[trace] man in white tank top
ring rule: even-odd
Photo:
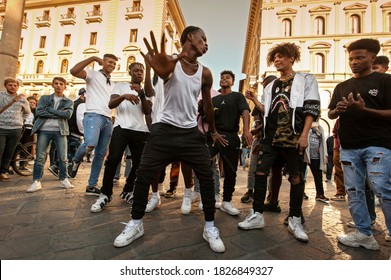
[[[196,59],[207,52],[208,46],[204,31],[198,27],[190,26],[183,31],[181,38],[182,52],[178,55],[169,56],[165,52],[165,38],[163,33],[161,41],[161,51],[159,52],[154,35],[151,31],[152,46],[145,40],[149,55],[141,54],[159,77],[163,79],[165,83],[164,88],[165,102],[160,122],[152,125],[151,134],[145,146],[137,174],[134,190],[134,198],[132,210],[132,218],[125,227],[121,234],[114,241],[114,247],[125,247],[144,234],[142,219],[147,204],[149,187],[156,174],[176,159],[182,161],[193,169],[200,182],[204,213],[206,222],[204,228],[203,237],[209,244],[213,251],[221,253],[225,251],[225,247],[219,235],[219,231],[214,224],[215,203],[213,174],[210,163],[210,155],[205,138],[198,130],[196,117],[197,109],[197,97],[201,91],[204,102],[204,111],[211,129],[213,141],[218,141],[223,145],[227,144],[226,140],[216,132],[210,93],[213,82],[212,74],[208,68],[202,66]]]

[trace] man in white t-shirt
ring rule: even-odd
[[[86,154],[91,154],[95,149],[94,157],[92,162],[90,175],[86,189],[86,195],[100,195],[100,190],[97,183],[110,140],[112,133],[111,110],[108,106],[109,101],[115,84],[110,79],[110,74],[114,71],[118,58],[112,54],[104,54],[103,59],[95,56],[86,59],[76,64],[70,71],[72,75],[86,81],[86,110],[83,122],[84,126],[84,143],[80,145],[73,159],[72,164],[68,170],[70,178],[75,178],[79,167],[82,160]],[[87,66],[95,62],[102,65],[102,69],[98,71],[92,70],[84,70]]]
[[[134,183],[142,152],[146,141],[149,134],[149,130],[145,121],[145,115],[150,114],[150,105],[145,96],[144,90],[141,86],[144,76],[144,67],[141,63],[135,62],[129,65],[129,73],[131,77],[131,83],[125,82],[116,83],[108,105],[110,109],[116,108],[117,112],[115,120],[115,125],[109,148],[109,152],[105,166],[103,181],[100,197],[96,201],[91,208],[91,212],[96,213],[102,211],[107,203],[111,201],[111,197],[113,193],[113,182],[118,164],[120,163],[125,150],[128,145],[132,158],[132,167],[127,179],[120,197],[130,204],[133,200],[133,191]]]

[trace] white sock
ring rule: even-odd
[[[142,220],[140,219],[135,220],[137,219],[133,219],[134,224],[138,225],[142,223]]]
[[[214,227],[214,221],[206,221],[205,224],[205,228],[208,229]]]
[[[186,188],[185,191],[185,196],[191,196],[192,191],[191,188]]]
[[[158,197],[158,192],[152,192],[152,197]]]

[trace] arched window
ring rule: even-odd
[[[127,66],[126,71],[130,70],[129,69],[129,65],[137,60],[135,58],[134,56],[129,56],[127,60]]]
[[[315,18],[315,27],[316,35],[324,35],[325,33],[325,19],[323,17],[319,16]]]
[[[283,19],[282,22],[283,32],[283,36],[288,37],[286,36],[291,36],[292,32],[291,34],[292,25],[291,27],[292,24],[290,19]]]
[[[325,56],[321,53],[316,53],[314,59],[314,72],[317,74],[325,73]]]
[[[39,60],[36,67],[36,74],[42,74],[44,70],[44,62],[41,60]]]
[[[355,14],[354,14],[350,16],[351,32],[352,34],[356,34],[361,33],[361,17],[359,15]]]
[[[60,73],[67,73],[68,71],[68,67],[69,63],[67,59],[64,59],[61,64],[61,69]]]

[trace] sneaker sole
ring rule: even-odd
[[[58,178],[59,176],[59,174],[58,174],[49,168],[48,167],[48,171],[50,171],[52,175],[53,175]]]
[[[308,241],[308,237],[307,239],[303,239],[296,236],[295,235],[293,231],[293,229],[292,231],[288,225],[288,231],[293,235],[295,239],[299,241],[304,243],[308,243],[309,239]]]
[[[117,241],[116,243],[116,240],[114,241],[113,246],[118,248],[123,247],[124,247],[130,244],[137,239],[143,236],[144,234],[144,230],[143,232],[139,232],[134,236],[128,240],[121,241]]]
[[[339,237],[337,237],[338,242],[339,242],[344,245],[350,247],[352,247],[357,248],[362,247],[369,250],[378,250],[380,249],[378,243],[377,246],[373,247],[374,246],[366,246],[362,244],[357,243],[353,242],[355,243],[345,242],[345,243],[341,241]]]
[[[246,227],[240,226],[239,224],[237,225],[239,229],[244,230],[250,230],[257,229],[261,229],[265,227],[265,225],[258,225],[250,227]]]
[[[217,253],[224,253],[225,251],[225,246],[223,249],[219,250],[216,249],[218,248],[213,248],[205,235],[204,233],[203,236],[203,237],[206,242],[208,242],[209,246],[212,250],[213,251]]]
[[[237,216],[240,214],[240,210],[238,213],[231,213],[222,207],[220,207],[220,210],[232,216]]]
[[[91,213],[98,213],[103,211],[105,209],[103,208],[102,208],[94,210],[91,208],[90,211],[91,209]]]

